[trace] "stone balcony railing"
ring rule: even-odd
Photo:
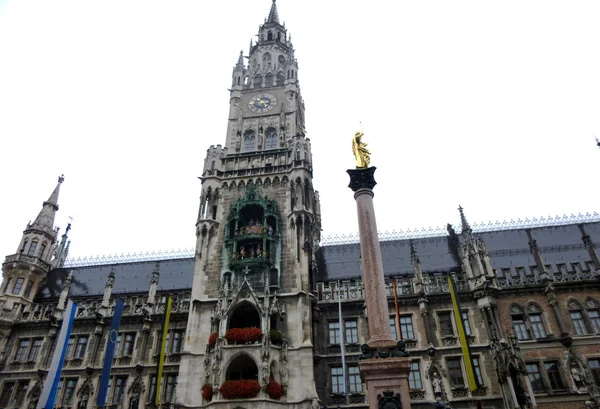
[[[549,280],[554,283],[561,283],[582,281],[595,279],[597,275],[592,261],[585,261],[587,262],[558,263],[554,265],[549,264],[545,265]],[[516,287],[541,284],[539,267],[537,265],[529,266],[502,268],[495,270],[496,274],[498,278],[498,282],[501,287]]]
[[[163,314],[166,303],[162,296],[158,295],[156,298],[158,302],[151,306],[147,303],[147,296],[130,296],[124,298],[124,305],[123,316],[141,316],[149,314]],[[111,303],[107,309],[103,308],[101,304],[102,300],[99,296],[92,299],[77,300],[78,306],[76,318],[96,318],[98,314],[110,316],[114,313],[115,298],[111,298]],[[21,313],[20,321],[25,322],[47,320],[51,319],[52,313],[56,308],[56,302],[47,302],[33,305]],[[185,313],[189,312],[190,306],[190,293],[181,293],[172,295],[172,302],[171,313]]]
[[[7,256],[5,258],[4,264],[8,263],[17,262],[25,263],[36,266],[43,270],[48,271],[51,265],[37,257],[32,256],[19,253],[20,254],[15,254]]]

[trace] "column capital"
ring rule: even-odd
[[[363,189],[372,190],[377,183],[374,178],[374,173],[377,168],[373,166],[365,169],[350,169],[346,171],[350,176],[350,183],[348,187],[352,189],[355,193],[359,190]]]

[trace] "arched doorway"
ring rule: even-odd
[[[255,307],[248,303],[242,303],[234,310],[229,320],[228,325],[228,329],[237,328],[247,328],[254,327],[261,328],[261,320],[258,312]]]
[[[250,356],[243,354],[237,357],[230,363],[226,373],[226,380],[258,380],[258,368],[254,360]]]

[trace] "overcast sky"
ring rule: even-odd
[[[307,135],[313,143],[315,187],[320,191],[324,236],[357,232],[356,209],[345,170],[353,166],[350,140],[361,122],[376,168],[375,206],[380,230],[441,226],[458,221],[457,205],[462,204],[471,223],[598,210],[597,180],[600,151],[594,144],[594,134],[600,136],[600,1],[405,1],[279,0],[278,9],[296,48],[301,88],[306,106]],[[13,255],[27,222],[34,218],[64,172],[57,223],[64,231],[69,216],[73,216],[71,255],[79,256],[194,247],[194,226],[199,204],[200,176],[207,147],[225,141],[231,72],[241,48],[247,56],[248,45],[269,12],[271,0],[180,1],[34,1],[0,0],[0,182],[2,186],[0,252]]]

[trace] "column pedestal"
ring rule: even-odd
[[[410,409],[410,396],[408,380],[411,364],[411,358],[391,358],[367,359],[359,361],[360,374],[361,378],[366,384],[369,409],[379,409],[379,398],[385,398],[384,391],[392,391],[395,398],[398,394],[402,409]]]

